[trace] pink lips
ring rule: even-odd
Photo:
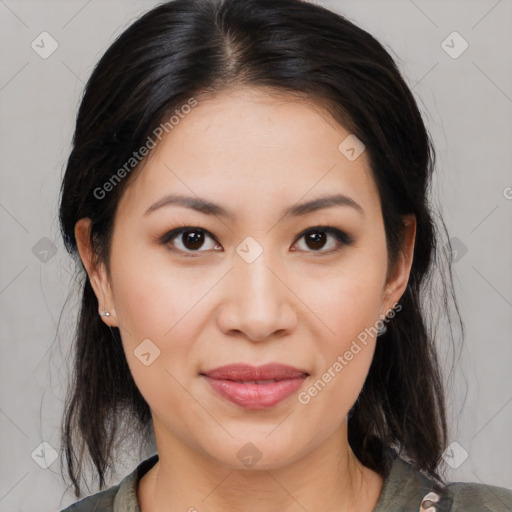
[[[272,363],[258,367],[242,364],[236,364],[224,366],[202,373],[212,388],[224,398],[244,408],[251,409],[264,409],[275,405],[291,395],[298,389],[309,374],[305,371],[281,364]]]

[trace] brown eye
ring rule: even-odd
[[[334,252],[339,249],[344,245],[349,245],[354,242],[347,234],[336,228],[329,226],[316,226],[318,227],[311,228],[301,234],[299,240],[304,239],[306,248],[306,252],[310,252],[329,253]],[[334,241],[330,243],[330,247],[326,250],[322,250],[327,245],[329,247],[329,234]]]
[[[205,250],[214,249],[217,247],[216,242],[212,235],[202,228],[190,227],[186,227],[173,230],[165,235],[161,241],[162,244],[170,245],[175,248],[183,252],[204,252]],[[204,249],[205,243],[207,239],[211,239],[210,248],[206,242],[206,249]]]
[[[182,233],[181,238],[183,244],[187,249],[191,250],[195,250],[200,249],[204,242],[205,237],[203,232],[199,231],[186,231]]]
[[[322,249],[326,242],[328,237],[325,232],[312,232],[305,235],[306,245],[313,250],[317,250]]]
[[[222,250],[222,247],[218,243],[211,233],[204,229],[190,226],[175,229],[169,232],[160,239],[161,243],[181,252],[187,254],[206,252],[209,250]],[[348,235],[339,229],[329,226],[316,226],[305,231],[298,237],[298,241],[304,239],[305,243],[305,248],[300,248],[301,251],[323,254],[329,254],[335,252],[345,245],[349,245],[353,243],[353,239]],[[211,240],[208,247],[208,239]],[[298,249],[292,248],[292,252]]]

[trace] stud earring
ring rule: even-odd
[[[99,316],[110,316],[110,313],[108,312],[103,311],[103,312],[98,313],[101,315]]]

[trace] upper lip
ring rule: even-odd
[[[291,366],[275,363],[271,363],[256,367],[247,364],[240,363],[222,366],[211,370],[200,372],[202,374],[214,379],[240,381],[277,380],[302,378],[310,374],[304,370],[298,369]]]

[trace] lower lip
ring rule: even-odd
[[[224,398],[241,407],[248,409],[264,409],[274,406],[294,393],[300,388],[306,377],[301,378],[287,379],[271,383],[263,384],[251,383],[253,384],[245,384],[228,380],[214,379],[204,376],[212,388]]]

